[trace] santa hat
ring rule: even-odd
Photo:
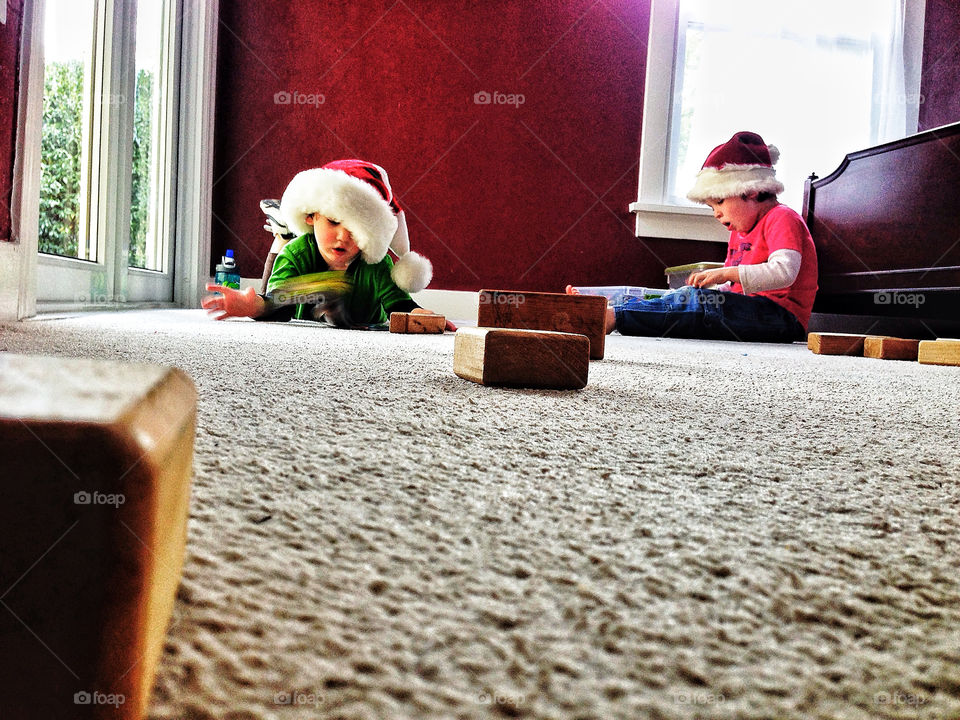
[[[686,196],[691,200],[702,203],[711,200],[717,200],[755,192],[766,192],[777,196],[785,187],[776,179],[773,166],[779,158],[779,150],[774,146],[765,144],[759,134],[743,131],[735,134],[730,140],[712,150],[698,175],[694,186]]]
[[[432,276],[432,265],[428,259],[410,250],[405,215],[395,200],[385,169],[357,158],[331,162],[321,167],[302,171],[293,178],[283,194],[280,204],[280,212],[288,227],[298,235],[312,233],[312,227],[306,223],[306,217],[316,212],[341,224],[349,230],[360,251],[362,260],[369,264],[381,263],[389,248],[398,258],[390,274],[397,286],[408,292],[418,292],[428,285]]]

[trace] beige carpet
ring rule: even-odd
[[[814,356],[803,347],[609,337],[605,359],[591,363],[589,385],[578,392],[503,390],[468,383],[452,373],[453,336],[405,336],[307,326],[208,321],[202,312],[158,310],[76,316],[1,327],[0,351],[100,357],[178,365],[194,379],[200,393],[194,492],[185,573],[153,699],[150,720],[332,718],[960,718],[960,369],[857,358]]]

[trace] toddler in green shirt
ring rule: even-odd
[[[432,276],[432,265],[424,256],[410,251],[405,216],[394,198],[385,170],[372,163],[350,158],[298,173],[287,187],[280,202],[280,215],[295,236],[279,249],[263,295],[258,295],[252,287],[241,291],[214,284],[206,285],[212,293],[200,303],[216,320],[235,317],[278,320],[323,318],[341,327],[362,327],[386,323],[391,312],[431,312],[420,307],[409,294],[426,288]],[[342,290],[297,297],[295,305],[283,302],[283,290],[288,282],[319,273],[329,273],[321,277],[338,277],[333,273],[342,273],[343,282],[331,284]],[[396,265],[386,251],[391,250],[399,257]],[[456,330],[449,321],[446,329]]]

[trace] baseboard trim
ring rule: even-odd
[[[412,295],[413,299],[423,307],[444,315],[451,321],[459,326],[466,325],[476,326],[477,322],[479,305],[479,291],[459,291],[427,289]]]

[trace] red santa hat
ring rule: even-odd
[[[381,262],[389,249],[399,258],[392,269],[392,277],[397,286],[409,292],[418,292],[428,285],[432,276],[432,265],[428,259],[410,249],[405,215],[395,199],[385,170],[378,165],[358,159],[346,159],[332,162],[320,167],[302,171],[293,178],[283,194],[280,204],[280,212],[288,227],[298,235],[311,233],[314,229],[306,223],[306,217],[316,212],[345,226],[350,232],[359,249],[364,263],[373,264]]]
[[[735,134],[730,140],[711,151],[697,176],[694,187],[686,194],[689,199],[700,203],[756,192],[765,192],[777,195],[785,188],[776,178],[773,166],[779,158],[779,151],[775,146],[767,145],[759,135],[752,132],[742,131]]]

